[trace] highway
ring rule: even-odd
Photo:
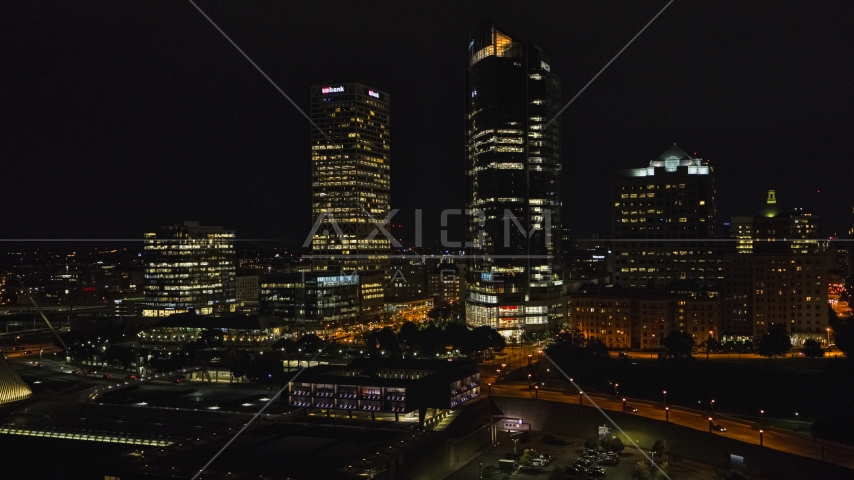
[[[762,443],[765,447],[783,452],[834,463],[854,470],[854,448],[834,443],[814,441],[809,434],[766,429],[762,435]],[[664,421],[696,430],[709,431],[709,413],[669,405],[669,414],[662,404],[643,400],[627,399],[627,405],[638,409],[636,415],[655,420]],[[495,397],[536,398],[540,400],[574,404],[579,404],[579,395],[543,389],[537,392],[529,391],[526,382],[503,382],[489,386],[487,393]],[[731,439],[755,445],[760,443],[759,425],[723,416],[713,416],[713,422],[727,429],[727,432],[714,432],[713,435],[723,435]],[[589,407],[592,401],[604,411],[623,411],[622,399],[611,396],[585,394],[582,403]]]

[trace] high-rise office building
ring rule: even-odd
[[[693,280],[702,285],[714,285],[723,277],[722,259],[724,243],[715,240],[715,196],[714,171],[708,160],[689,155],[675,144],[646,167],[620,171],[616,179],[614,192],[613,241],[613,267],[615,282],[624,287],[665,287],[675,280]]]
[[[375,224],[384,222],[390,210],[390,97],[385,93],[354,82],[311,87],[311,118],[320,129],[313,129],[311,138],[312,182],[312,220],[314,224],[311,246],[313,268],[330,276],[358,276],[361,320],[379,319],[384,307],[384,290],[389,268],[390,240]]]
[[[170,225],[151,230],[144,234],[143,257],[145,268],[145,282],[143,316],[166,316],[191,310],[203,315],[226,309],[235,301],[236,252],[234,242],[236,233],[219,226],[201,226],[195,221],[186,221],[182,224]]]
[[[466,162],[468,194],[467,254],[469,258],[466,304],[467,321],[474,325],[489,325],[506,332],[543,329],[566,310],[561,301],[562,281],[560,269],[561,206],[560,187],[560,119],[555,117],[561,106],[560,78],[552,72],[550,60],[536,45],[512,38],[489,22],[475,29],[469,40],[465,98]]]

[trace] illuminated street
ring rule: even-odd
[[[822,449],[824,449],[824,460],[854,469],[854,448],[826,442],[816,442],[807,433],[799,434],[775,430],[763,431],[763,445],[769,448],[810,458],[822,460]],[[714,423],[719,424],[728,430],[724,433],[714,433],[732,439],[751,444],[759,445],[759,426],[723,416],[714,416]],[[674,424],[701,431],[709,431],[709,413],[685,409],[681,407],[669,406],[669,422]],[[534,398],[535,394],[527,389],[527,385],[516,383],[491,385],[491,396],[498,398],[504,397],[519,398]],[[668,416],[660,403],[628,399],[630,404],[638,408],[637,416],[662,421]],[[537,394],[540,400],[579,405],[579,396],[541,389]],[[602,410],[622,412],[622,399],[597,395],[590,395]],[[581,402],[585,405],[590,405],[590,401],[586,398]]]

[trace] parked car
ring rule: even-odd
[[[133,374],[126,375],[125,379],[137,379],[138,377],[138,376],[134,374]]]
[[[590,477],[604,477],[606,473],[605,469],[601,467],[596,466],[598,467],[592,467],[587,470],[587,475]]]
[[[102,378],[107,379],[112,378],[112,374],[110,373],[106,373],[104,374],[103,374]]]
[[[624,412],[631,413],[637,413],[638,411],[639,410],[635,407],[630,405],[626,405],[624,408]]]
[[[566,476],[583,475],[587,472],[586,468],[578,465],[572,465],[567,467],[564,471],[564,475]]]
[[[500,459],[498,463],[499,469],[500,471],[504,471],[513,472],[516,467],[516,461],[512,459]]]
[[[722,426],[717,424],[713,424],[712,426],[712,430],[715,431],[722,432],[726,432],[727,430],[726,428]]]

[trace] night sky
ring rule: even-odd
[[[188,219],[235,229],[241,238],[276,238],[301,243],[310,227],[310,124],[187,1],[105,1],[3,2],[0,12],[0,156],[3,160],[1,238],[139,238],[146,227]],[[783,206],[814,208],[822,217],[824,235],[849,226],[854,202],[854,36],[854,2],[708,1],[678,0],[562,115],[565,219],[578,235],[609,231],[613,169],[644,166],[674,143],[709,160],[716,169],[719,223],[734,215],[754,214],[772,187]],[[464,207],[463,83],[469,31],[489,17],[507,34],[542,46],[562,80],[565,102],[574,95],[667,1],[454,2],[224,1],[198,0],[198,5],[307,112],[311,85],[355,80],[392,95],[392,206],[402,210],[394,220],[411,225],[415,208],[423,208],[428,240],[437,238],[440,209]]]

